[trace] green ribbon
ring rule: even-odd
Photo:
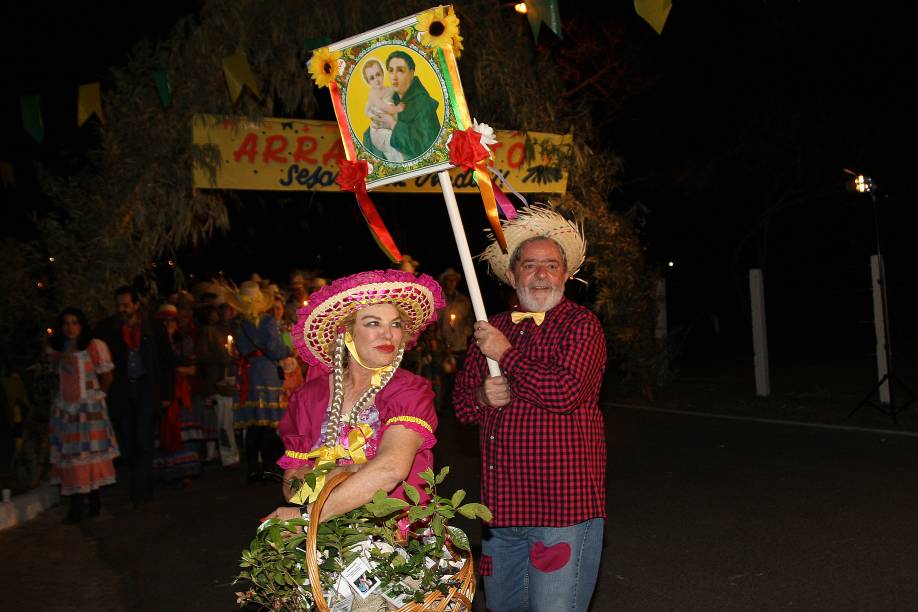
[[[163,70],[156,70],[152,72],[152,77],[156,85],[162,106],[165,108],[171,104],[172,98],[172,87],[167,73]]]
[[[459,107],[450,72],[446,63],[445,57],[441,48],[437,48],[436,53],[441,72],[444,76],[450,101],[457,124],[459,130],[467,129],[464,125],[460,114],[458,111]]]

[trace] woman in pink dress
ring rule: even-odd
[[[287,451],[278,463],[284,470],[284,494],[291,503],[307,507],[318,491],[291,490],[291,479],[300,478],[317,463],[336,464],[335,471],[346,470],[355,473],[327,498],[320,521],[368,503],[377,489],[402,494],[400,486],[403,480],[421,489],[423,481],[418,474],[431,466],[437,421],[430,382],[397,366],[420,332],[436,319],[436,311],[445,305],[441,287],[432,277],[396,270],[362,272],[336,281],[311,295],[307,306],[302,308],[292,336],[298,353],[310,366],[308,379],[290,398],[288,410],[278,429]],[[301,515],[302,507],[280,507],[269,516],[288,519]]]
[[[77,523],[82,519],[87,498],[89,518],[99,516],[101,509],[100,487],[115,483],[113,460],[119,453],[105,401],[106,393],[111,384],[113,364],[107,344],[91,337],[86,317],[79,309],[70,307],[60,313],[47,350],[50,364],[59,377],[59,389],[53,400],[49,425],[50,457],[52,472],[51,483],[61,485],[61,495],[69,497],[69,510],[64,523]]]

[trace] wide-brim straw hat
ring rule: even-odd
[[[441,283],[445,283],[446,278],[451,277],[455,277],[460,282],[462,278],[462,275],[452,267],[449,267],[442,272],[439,276],[438,279]]]
[[[422,330],[437,319],[436,311],[446,305],[441,286],[430,275],[422,274],[418,276],[401,270],[378,270],[358,273],[335,281],[312,294],[307,305],[298,310],[298,320],[293,330],[293,342],[301,358],[310,365],[316,365],[330,372],[334,363],[334,343],[344,320],[349,316],[368,306],[387,303],[395,305],[408,317],[403,329],[406,337],[406,346],[410,346]]]
[[[495,239],[492,231],[488,231],[491,243],[479,257],[488,263],[491,274],[508,285],[507,273],[511,256],[523,241],[537,237],[550,238],[559,244],[564,252],[567,264],[568,277],[573,278],[583,264],[585,257],[586,242],[580,225],[569,220],[547,206],[539,204],[534,204],[522,208],[515,219],[506,220],[502,224],[508,252],[504,253]]]
[[[250,280],[242,283],[237,291],[233,292],[228,292],[225,297],[227,303],[244,316],[253,317],[260,315],[273,305],[273,298],[261,291],[259,284],[256,281]]]

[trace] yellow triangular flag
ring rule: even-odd
[[[232,100],[235,102],[241,93],[243,85],[247,87],[258,97],[261,97],[254,75],[251,70],[244,52],[240,51],[233,55],[223,58],[223,67],[225,76]]]
[[[104,123],[101,104],[100,84],[97,82],[86,84],[80,86],[78,92],[78,126],[82,126],[94,113],[97,116],[100,122]]]
[[[634,0],[635,11],[641,17],[660,35],[672,6],[672,0]]]
[[[0,162],[0,184],[4,188],[15,186],[15,175],[13,166],[7,162]]]

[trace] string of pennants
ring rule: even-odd
[[[257,97],[261,97],[260,89],[244,52],[240,51],[223,59],[222,66],[231,99],[235,104],[245,87]],[[78,126],[82,126],[94,116],[104,125],[105,121],[102,105],[101,87],[99,82],[91,82],[78,86],[76,117]],[[43,143],[45,136],[45,128],[41,106],[41,97],[38,93],[20,96],[20,108],[23,129],[38,143]],[[167,109],[172,103],[172,86],[168,73],[164,70],[153,70],[150,76],[159,96],[162,106]]]

